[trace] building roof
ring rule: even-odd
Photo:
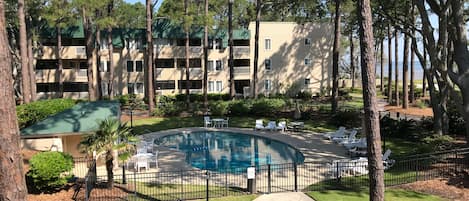
[[[69,109],[49,117],[42,121],[36,123],[20,131],[21,137],[25,138],[30,137],[53,136],[71,134],[82,134],[95,131],[98,127],[98,122],[107,118],[120,118],[120,106],[119,102],[111,101],[97,101],[95,102],[82,102]]]
[[[185,38],[185,33],[181,25],[166,19],[157,19],[153,25],[153,38],[162,38],[166,39]],[[145,39],[146,30],[142,29],[113,28],[112,34],[113,38],[113,45],[118,48],[123,48],[125,43],[125,39],[134,38],[138,38]],[[61,30],[63,38],[84,38],[83,22],[78,19],[76,25],[67,27]],[[228,29],[215,29],[210,32],[209,38],[221,38],[223,43],[223,48],[228,46]],[[250,39],[250,31],[246,29],[235,29],[233,32],[233,40],[246,40]],[[43,24],[40,33],[40,37],[47,38],[55,38],[56,34],[56,29]],[[193,27],[190,32],[190,38],[203,38],[204,34],[204,27]],[[105,39],[107,36],[107,30],[101,30],[101,38]],[[144,39],[142,43],[147,43]]]

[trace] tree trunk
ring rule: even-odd
[[[353,90],[355,87],[355,73],[354,56],[354,52],[353,35],[353,31],[351,31],[350,34],[349,38],[350,46],[350,54],[351,62],[350,60],[351,72],[351,89]]]
[[[359,0],[359,11],[361,56],[362,81],[363,89],[364,110],[365,114],[364,119],[365,131],[367,138],[367,144],[369,175],[370,184],[369,187],[369,196],[371,201],[384,201],[384,171],[382,159],[381,141],[380,134],[379,115],[377,107],[375,77],[375,63],[374,56],[375,54],[373,48],[374,44],[372,25],[372,20],[371,9],[369,0]]]
[[[389,22],[388,24],[387,32],[388,44],[388,75],[387,88],[387,92],[386,92],[388,99],[388,103],[391,104],[393,99],[392,96],[392,71],[393,67],[392,62],[392,41],[391,26]]]
[[[0,57],[0,103],[0,111],[2,115],[0,119],[0,186],[0,200],[9,201],[25,201],[27,193],[24,176],[23,167],[23,161],[20,148],[20,136],[18,127],[15,103],[13,95],[14,90],[13,88],[11,56],[9,49],[9,45],[5,28],[5,2],[0,0],[0,28]]]
[[[86,16],[87,16],[87,12],[83,7],[82,9],[83,25],[85,34],[86,46],[87,67],[88,89],[88,97],[89,101],[95,101],[96,99],[96,88],[94,84],[94,79],[93,60],[93,52],[94,48],[93,45],[92,30],[91,26],[90,21]]]
[[[31,90],[31,101],[36,101],[37,97],[36,77],[35,68],[34,70],[34,65],[33,60],[34,62],[33,48],[33,44],[32,33],[28,32],[28,39],[27,43],[28,49],[28,60],[30,76]]]
[[[399,94],[399,86],[398,88],[399,76],[398,53],[399,48],[398,43],[398,29],[396,28],[394,33],[395,37],[395,74],[395,80],[394,91],[395,101],[395,105],[398,106],[400,105]]]
[[[414,75],[415,77],[414,70],[414,62],[415,58],[414,49],[415,48],[411,47],[410,64],[410,93],[409,95],[410,103],[414,103],[415,101],[415,84]],[[411,11],[412,21],[412,25],[415,25],[415,13],[413,4],[411,2]],[[415,29],[412,30],[412,35],[415,36]],[[416,39],[412,37],[412,42]]]
[[[453,43],[454,47],[454,60],[457,65],[458,69],[458,73],[454,72],[453,73],[453,69],[449,69],[449,74],[451,79],[459,88],[461,92],[463,99],[463,111],[462,111],[465,122],[466,132],[466,143],[469,143],[469,74],[467,73],[469,69],[469,50],[467,47],[466,23],[465,23],[463,6],[465,1],[459,0],[454,0],[451,2],[452,14],[452,21],[453,27],[449,29],[450,33],[450,37]]]
[[[233,100],[235,97],[235,92],[234,73],[234,64],[233,45],[233,23],[232,16],[233,18],[232,8],[233,4],[232,1],[229,1],[229,23],[228,21],[229,29],[229,67],[230,71],[229,76],[230,90],[230,96]]]
[[[102,76],[100,71],[99,68],[101,61],[100,48],[101,50],[101,33],[100,31],[96,31],[96,48],[94,49],[98,49],[96,56],[96,62],[98,66],[98,76],[96,77],[98,85],[97,88],[98,89],[97,93],[97,97],[98,99],[102,99],[103,97],[103,90],[102,85],[103,81],[102,80]],[[96,30],[100,30],[100,28],[97,24],[96,26]],[[97,11],[97,16],[99,16],[99,11]],[[105,70],[103,69],[102,69],[103,71]]]
[[[146,26],[147,48],[147,82],[148,84],[147,89],[149,112],[151,113],[153,112],[155,107],[154,102],[154,90],[153,86],[154,86],[153,64],[153,57],[152,24],[152,0],[146,0]]]
[[[111,189],[113,188],[114,180],[113,176],[114,158],[112,152],[112,150],[108,150],[106,153],[106,162],[105,160],[106,165],[107,177],[108,178],[107,187]]]
[[[259,32],[260,24],[261,12],[261,8],[262,0],[257,0],[256,3],[256,14],[255,31],[254,58],[253,80],[252,89],[252,97],[254,97],[254,99],[257,99],[257,94],[258,70],[259,50]]]
[[[113,51],[113,43],[112,30],[113,30],[112,26],[109,26],[107,31],[108,33],[107,41],[108,43],[108,50],[109,64],[108,69],[109,67],[109,72],[108,91],[109,99],[112,100],[113,100],[114,90],[114,70]],[[112,14],[113,6],[113,2],[111,1],[108,7],[108,14],[111,18]],[[150,48],[153,49],[153,47]]]
[[[190,105],[190,73],[189,68],[190,62],[189,58],[190,54],[189,49],[189,41],[190,37],[189,32],[190,26],[189,28],[188,22],[183,22],[185,23],[184,27],[185,25],[185,56],[186,56],[185,60],[185,64],[186,84],[186,92],[185,90],[186,98],[186,108],[189,109]],[[188,6],[189,8],[188,2],[189,4],[188,0],[184,0],[184,9],[185,17],[187,18],[189,14],[188,13]]]
[[[27,37],[25,17],[25,5],[24,0],[18,0],[18,10],[17,10],[19,25],[19,44],[21,60],[22,87],[23,91],[22,89],[23,99],[24,103],[30,103],[31,101],[31,81],[29,65],[29,61],[27,47]]]
[[[204,54],[204,63],[203,82],[203,87],[204,105],[205,111],[208,111],[208,97],[207,93],[208,85],[208,23],[207,19],[206,19],[204,23],[204,48],[203,46]],[[209,0],[204,0],[204,12],[205,18],[209,18],[208,17],[208,14]]]
[[[384,73],[384,71],[383,73],[384,69],[384,37],[383,37],[380,42],[381,43],[380,46],[380,90],[382,94],[384,91],[384,82],[383,84],[384,78],[383,79]]]
[[[426,75],[425,75],[427,70],[426,67],[427,67],[426,56],[426,50],[427,49],[423,48],[423,62],[421,62],[422,67],[423,69],[422,86],[422,97],[425,97],[426,95],[427,88],[426,85]],[[415,52],[415,49],[414,50]]]
[[[403,103],[402,107],[405,109],[409,108],[408,107],[408,84],[408,70],[409,64],[408,66],[409,46],[409,38],[405,33],[404,40],[404,46],[403,65]]]
[[[340,13],[340,0],[335,0],[335,8],[334,37],[333,55],[332,68],[333,83],[332,90],[332,101],[331,105],[332,109],[332,113],[336,113],[338,108],[338,93],[339,77],[338,73],[339,69],[339,64],[338,66],[339,59],[340,39],[341,39],[340,20],[341,20]]]
[[[57,32],[57,43],[56,56],[58,63],[58,68],[56,72],[56,78],[58,81],[58,85],[59,89],[58,92],[58,96],[59,98],[63,98],[64,93],[63,80],[63,66],[62,53],[61,55],[62,49],[62,43],[61,39],[62,39],[61,33],[61,29],[59,26],[56,28]]]

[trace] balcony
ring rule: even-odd
[[[249,54],[250,52],[250,47],[248,46],[235,46],[233,47],[234,53],[234,54],[238,54],[236,55],[241,54],[239,55],[245,54]]]
[[[197,54],[202,53],[203,48],[199,46],[195,47],[189,47],[189,51],[192,53],[196,53]]]
[[[60,51],[62,59],[86,59],[86,47],[84,46],[63,46]],[[56,59],[56,46],[42,46],[36,56],[40,59]]]
[[[250,67],[248,66],[245,66],[241,67],[234,67],[234,74],[237,75],[249,75],[250,73]]]

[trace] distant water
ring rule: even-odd
[[[414,72],[415,80],[422,80],[423,75],[423,71],[424,72],[420,63],[421,62],[415,61],[414,64]],[[398,62],[399,68],[399,78],[402,79],[403,67],[402,69],[403,62]],[[384,75],[383,77],[388,77],[388,67],[387,60],[384,65],[384,71],[383,69]],[[376,70],[377,76],[381,75],[380,74],[380,70],[381,70],[379,61],[377,61]],[[392,70],[392,77],[394,80],[395,74],[395,63],[393,63]],[[410,78],[410,62],[409,64],[409,80]]]

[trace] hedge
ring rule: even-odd
[[[51,99],[49,100],[44,100],[33,102],[28,104],[18,105],[16,108],[18,118],[19,128],[27,127],[52,115],[63,111],[72,107],[76,104],[76,100],[68,99]]]

